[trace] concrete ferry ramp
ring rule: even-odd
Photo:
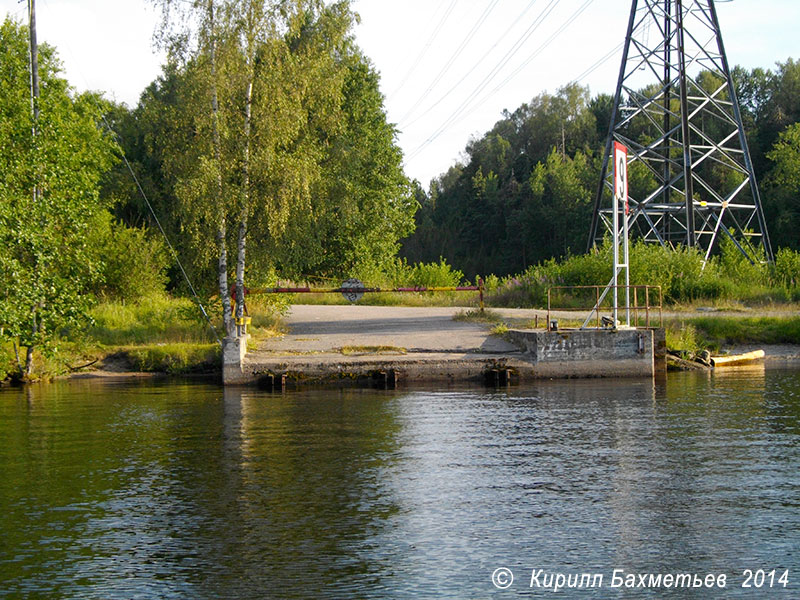
[[[483,323],[457,321],[452,318],[467,309],[444,307],[392,307],[349,305],[323,306],[294,305],[288,317],[289,333],[280,339],[269,340],[258,350],[277,353],[339,352],[342,348],[352,350],[385,347],[407,352],[460,353],[472,352],[501,353],[519,352],[517,347],[499,337],[490,335],[489,326]]]
[[[267,340],[246,354],[231,347],[234,360],[224,360],[223,377],[226,384],[263,383],[269,386],[283,385],[285,380],[299,383],[376,380],[393,386],[397,381],[462,381],[488,379],[503,383],[513,378],[568,377],[653,376],[653,331],[576,331],[510,330],[505,337],[492,336],[488,324],[453,320],[453,316],[464,309],[440,307],[313,306],[293,306],[287,319],[289,331],[283,338]]]
[[[285,374],[294,379],[326,382],[370,378],[390,373],[392,378],[408,381],[455,381],[479,379],[493,369],[531,370],[518,346],[490,333],[490,326],[483,323],[456,321],[453,316],[468,309],[447,307],[393,307],[346,305],[327,306],[294,305],[287,317],[288,333],[281,338],[271,339],[261,343],[257,350],[248,352],[242,363],[242,384]]]

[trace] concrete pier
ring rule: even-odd
[[[246,352],[247,343],[236,339],[226,340],[224,351],[223,380],[226,385],[261,385],[270,388],[308,384],[374,384],[392,387],[400,383],[478,381],[505,383],[542,378],[597,377],[653,377],[661,361],[658,349],[663,343],[663,331],[647,329],[605,330],[569,330],[550,332],[539,329],[510,329],[502,336],[492,335],[488,324],[454,319],[455,315],[466,310],[447,307],[419,308],[352,306],[293,306],[288,319],[289,333],[283,337],[264,341],[254,351]],[[526,323],[534,318],[535,311],[516,311],[507,321]]]
[[[588,330],[547,331],[531,330],[509,330],[507,336],[522,349],[527,359],[534,364],[536,376],[542,378],[578,377],[644,377],[653,376],[655,372],[653,331],[648,329]]]
[[[247,343],[249,336],[235,337],[237,336],[228,336],[223,339],[222,358],[222,363],[223,381],[225,384],[232,383],[236,383],[242,380],[243,368],[247,351]]]

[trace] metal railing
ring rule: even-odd
[[[350,302],[356,302],[365,293],[388,293],[459,292],[474,291],[479,293],[479,308],[484,309],[484,286],[482,278],[477,286],[455,286],[437,287],[415,286],[389,288],[371,287],[360,285],[344,285],[340,287],[332,288],[290,287],[278,287],[247,290],[247,294],[300,294],[304,293],[317,294],[340,293]]]
[[[253,294],[318,294],[341,293],[348,302],[354,303],[361,299],[362,295],[366,293],[399,293],[450,292],[478,292],[479,307],[482,312],[485,308],[484,295],[484,282],[482,277],[475,286],[445,286],[437,287],[413,286],[389,288],[371,287],[364,286],[360,281],[353,279],[345,281],[340,287],[333,288],[293,287],[245,288],[245,296]],[[247,331],[247,327],[251,321],[245,304],[244,308],[245,316],[235,319],[238,335],[244,335]],[[234,284],[231,289],[231,297],[235,314],[236,291]]]
[[[618,325],[611,318],[600,315],[602,310],[612,310],[612,306],[602,306],[605,290],[616,288],[630,292],[624,296],[632,299],[630,303],[618,307],[618,313],[625,314],[630,317],[629,321],[637,327],[640,323],[640,319],[644,315],[644,327],[651,327],[651,317],[657,310],[658,320],[658,327],[663,326],[663,299],[661,286],[643,285],[621,285],[615,286],[584,285],[580,286],[553,286],[547,290],[547,328],[552,329],[551,312],[556,311],[567,312],[565,311],[583,312],[589,310],[588,315],[580,328],[585,329],[594,316],[597,328],[614,328]],[[594,301],[591,310],[588,306],[553,306],[552,301],[553,291],[593,290],[595,294],[590,294]],[[644,304],[639,304],[640,300],[644,300]]]

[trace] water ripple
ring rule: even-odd
[[[30,597],[109,598],[483,598],[494,592],[490,576],[497,566],[508,566],[524,580],[534,567],[563,572],[603,572],[610,578],[611,569],[740,573],[743,568],[798,568],[796,535],[800,527],[800,375],[795,371],[768,371],[757,376],[706,377],[692,374],[672,376],[665,382],[567,381],[492,392],[468,389],[397,392],[366,390],[306,391],[277,395],[187,383],[110,385],[71,382],[0,393],[0,594],[0,598]],[[532,595],[525,581],[504,592],[506,597]],[[645,590],[628,590],[626,598],[662,597]],[[606,590],[585,590],[581,597],[604,599]],[[666,597],[714,597],[707,595],[666,591]],[[755,597],[734,586],[725,597]],[[796,584],[781,597],[799,596]]]

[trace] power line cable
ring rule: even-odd
[[[492,97],[518,74],[537,56],[544,50],[585,11],[594,0],[586,0],[582,6],[570,15],[564,23],[538,48],[519,66],[487,95],[477,103],[470,107],[459,111],[455,117],[459,118],[470,115]],[[454,123],[455,119],[452,118],[440,127],[441,131],[437,130],[432,137],[431,142]],[[416,156],[429,142],[427,140],[411,154],[409,158]],[[618,48],[604,58],[605,60],[617,50]]]
[[[177,253],[170,241],[154,209],[142,187],[134,171],[123,150],[120,137],[110,125],[96,96],[92,94],[97,106],[100,110],[100,117],[108,130],[117,142],[122,159],[128,170],[139,192],[150,212],[156,224],[166,243],[168,248],[191,292],[198,307],[221,347],[223,342],[205,309],[179,258]],[[79,74],[88,88],[88,83],[81,70],[74,54],[68,44],[65,44],[67,50],[72,56]],[[44,0],[45,7],[50,10],[48,2]]]
[[[496,87],[480,101],[466,112],[464,116],[471,114],[481,106],[508,83],[528,65],[537,56],[544,50],[567,28],[577,19],[594,0],[586,0],[586,2],[574,13],[538,48],[520,65]],[[624,43],[621,43],[598,61],[591,67],[581,75],[579,79],[573,80],[576,84],[582,79],[595,70],[617,52],[621,49]]]
[[[436,129],[432,135],[428,138],[409,155],[409,159],[415,156],[459,119],[476,97],[484,90],[511,59],[513,55],[533,34],[544,21],[549,16],[560,0],[550,0],[550,2],[533,22],[500,60],[467,97],[462,102],[456,110]]]
[[[543,51],[566,29],[583,13],[594,0],[586,0],[583,5],[564,22],[555,32],[520,65],[499,84],[493,89],[487,97],[478,104],[479,106],[508,83],[539,55]]]
[[[605,55],[588,68],[576,78],[572,81],[579,83],[587,77],[615,55],[623,48],[624,42],[619,44]]]
[[[223,342],[205,309],[179,258],[178,254],[172,245],[156,213],[151,204],[122,148],[121,139],[111,127],[105,116],[101,112],[101,118],[111,134],[118,140],[118,145],[120,149],[120,154],[141,196],[145,202],[152,216],[185,280],[194,298],[196,303],[221,347]]]
[[[494,9],[501,0],[493,0],[484,10],[462,41],[440,70],[432,79],[430,84],[424,92],[407,112],[399,121],[404,122],[428,96],[440,81],[442,77],[457,59],[461,54]]]
[[[23,14],[27,13],[28,9],[27,4],[21,8],[17,8],[15,12],[10,9],[8,9],[7,15],[12,17],[15,19]],[[28,0],[17,0],[17,4],[22,4],[24,1],[26,4]]]
[[[431,46],[433,42],[440,32],[455,7],[456,0],[451,0],[450,6],[448,6],[440,20],[432,32],[427,41],[417,56],[415,60],[402,79],[394,91],[389,96],[389,100],[397,94],[397,93],[404,85],[410,76],[419,64]]]
[[[492,52],[497,45],[504,39],[513,28],[536,3],[538,0],[531,0],[522,12],[516,17],[512,23],[486,52],[484,52],[479,60],[475,62],[469,70],[446,92],[435,102],[430,106],[426,110],[411,121],[407,123],[400,122],[401,127],[407,127],[412,125],[428,114],[450,95],[456,89],[475,71]]]
[[[433,134],[411,153],[410,158],[416,156],[419,152],[436,139],[454,123],[460,118],[467,108],[489,84],[505,66],[510,60],[512,55],[526,42],[556,6],[559,0],[551,0],[535,20],[502,58],[496,64],[472,92],[466,97],[455,111],[435,130]]]

